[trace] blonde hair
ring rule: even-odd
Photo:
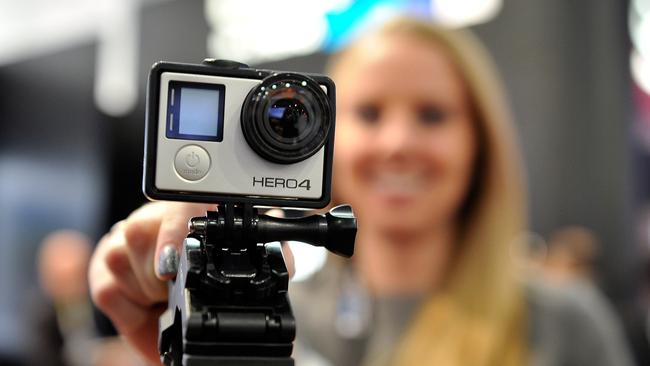
[[[391,358],[394,365],[439,365],[504,366],[525,364],[528,360],[528,353],[525,306],[522,286],[517,281],[515,264],[512,258],[512,242],[526,224],[524,193],[518,150],[511,118],[500,82],[486,51],[469,32],[439,28],[423,21],[401,18],[388,23],[371,37],[402,36],[413,38],[443,48],[457,68],[466,85],[469,97],[473,105],[479,141],[478,157],[473,182],[460,218],[460,251],[451,269],[451,275],[445,288],[431,295],[414,318]],[[334,57],[329,66],[336,65],[358,42]]]

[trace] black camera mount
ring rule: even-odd
[[[291,356],[295,334],[295,322],[287,296],[289,275],[279,247],[263,245],[270,242],[292,240],[323,246],[336,254],[349,257],[353,254],[357,223],[350,206],[337,206],[324,215],[315,215],[299,218],[278,218],[261,214],[250,204],[228,204],[220,205],[216,211],[208,211],[206,216],[191,218],[189,225],[190,233],[184,242],[176,279],[170,282],[169,305],[167,312],[160,318],[159,349],[163,363],[168,366],[294,366]]]

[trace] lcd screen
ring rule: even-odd
[[[210,141],[222,141],[224,118],[223,110],[225,87],[220,84],[212,84],[171,81],[169,87],[167,130],[167,138]]]

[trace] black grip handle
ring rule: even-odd
[[[347,205],[342,205],[334,208],[324,215],[314,215],[296,219],[278,218],[259,214],[256,231],[256,239],[260,242],[266,242],[292,240],[308,243],[317,246],[322,246],[334,253],[346,257],[351,257],[354,252],[354,245],[357,228],[357,222],[351,207]]]

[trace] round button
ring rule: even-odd
[[[187,145],[180,149],[175,156],[174,166],[178,175],[187,180],[192,181],[196,181],[205,177],[209,170],[210,166],[210,158],[206,150],[199,146],[195,145]]]

